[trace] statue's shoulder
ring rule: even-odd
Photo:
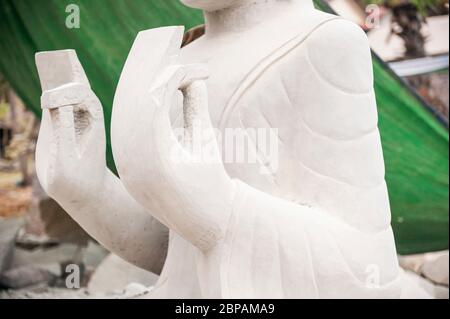
[[[369,43],[368,38],[364,30],[357,24],[351,21],[335,15],[326,13],[316,10],[311,15],[311,23],[315,25],[313,32],[311,32],[311,38],[318,35],[322,36],[322,40],[333,40],[338,42],[345,41],[345,40],[354,42],[354,44],[368,47]]]
[[[350,21],[340,18],[330,19],[320,25],[311,33],[306,42],[306,48],[309,60],[312,65],[323,78],[334,85],[339,89],[350,92],[359,93],[366,93],[372,89],[373,85],[373,75],[371,53],[369,43],[367,36],[360,26]]]

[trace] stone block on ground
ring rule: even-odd
[[[14,253],[15,244],[15,240],[19,230],[23,223],[23,219],[19,218],[8,219],[0,218],[0,274],[9,268],[12,262]]]
[[[449,287],[449,251],[442,251],[440,252],[433,252],[429,253],[405,256],[400,256],[399,261],[400,265],[403,269],[411,271],[437,284]]]
[[[52,286],[57,280],[57,276],[48,270],[42,268],[31,266],[26,266],[24,267],[16,268],[3,272],[0,276],[0,287],[5,289],[20,289],[30,287],[37,285],[41,285]]]
[[[40,200],[39,207],[42,220],[45,225],[45,232],[51,239],[55,239],[64,243],[71,243],[86,246],[91,238],[84,230],[84,229],[75,222],[61,207],[57,202],[49,198]]]
[[[33,184],[32,188],[33,196],[29,210],[26,216],[26,223],[24,229],[24,233],[21,237],[21,241],[23,245],[34,246],[41,246],[50,243],[69,243],[79,245],[86,246],[91,238],[64,210],[58,203],[49,197],[42,188],[36,177],[33,180]]]
[[[449,252],[445,251],[438,254],[435,254],[426,259],[421,268],[421,272],[424,277],[429,279],[434,282],[441,285],[449,286]]]
[[[402,275],[403,286],[402,295],[402,299],[449,299],[449,291],[448,287],[437,285],[430,281],[422,277],[413,271],[405,270]]]

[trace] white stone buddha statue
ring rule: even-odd
[[[378,128],[370,49],[364,31],[350,22],[315,10],[311,0],[182,0],[186,5],[205,10],[206,34],[180,50],[183,27],[169,27],[143,31],[137,37],[124,68],[115,96],[111,131],[113,152],[120,179],[108,170],[105,159],[105,136],[101,104],[93,93],[73,50],[37,54],[37,63],[43,88],[42,105],[44,110],[36,157],[38,176],[45,190],[87,231],[108,249],[130,262],[160,275],[157,285],[146,297],[166,298],[397,298],[401,296],[401,279],[390,221],[389,200],[384,175],[384,164]],[[251,127],[276,133],[276,156],[263,152],[253,134],[244,134],[245,144],[255,161],[226,160],[227,154],[236,146],[224,141],[217,143],[218,135],[227,137],[227,129],[245,131]],[[177,139],[173,129],[184,128],[182,140]],[[204,157],[203,146],[209,155]]]

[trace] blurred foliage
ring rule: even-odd
[[[6,118],[7,115],[9,110],[8,105],[4,100],[0,100],[0,121]]]
[[[425,19],[427,16],[448,13],[448,0],[362,0],[359,2],[363,5],[375,4],[384,6],[392,10],[392,21],[391,32],[399,37],[404,41],[405,49],[404,58],[408,59],[422,57],[426,56],[426,52],[425,48],[426,38],[423,34],[423,24],[427,22]]]
[[[0,72],[0,100],[2,100],[6,98],[7,93],[9,86],[6,80],[2,74]]]
[[[448,0],[361,0],[365,5],[372,4],[376,4],[385,6],[391,8],[407,4],[413,5],[416,9],[422,16],[426,16],[430,10],[433,11],[440,11],[441,8],[448,8]]]
[[[2,74],[0,72],[0,120],[4,119],[8,113],[8,110],[7,97],[9,86]]]

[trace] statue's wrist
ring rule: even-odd
[[[87,185],[80,185],[69,194],[70,199],[68,203],[74,209],[82,211],[91,211],[103,207],[108,201],[110,197],[108,194],[110,187],[109,188],[110,181],[107,177],[109,171],[106,165],[102,173],[95,177],[85,177],[90,179],[91,183]]]

